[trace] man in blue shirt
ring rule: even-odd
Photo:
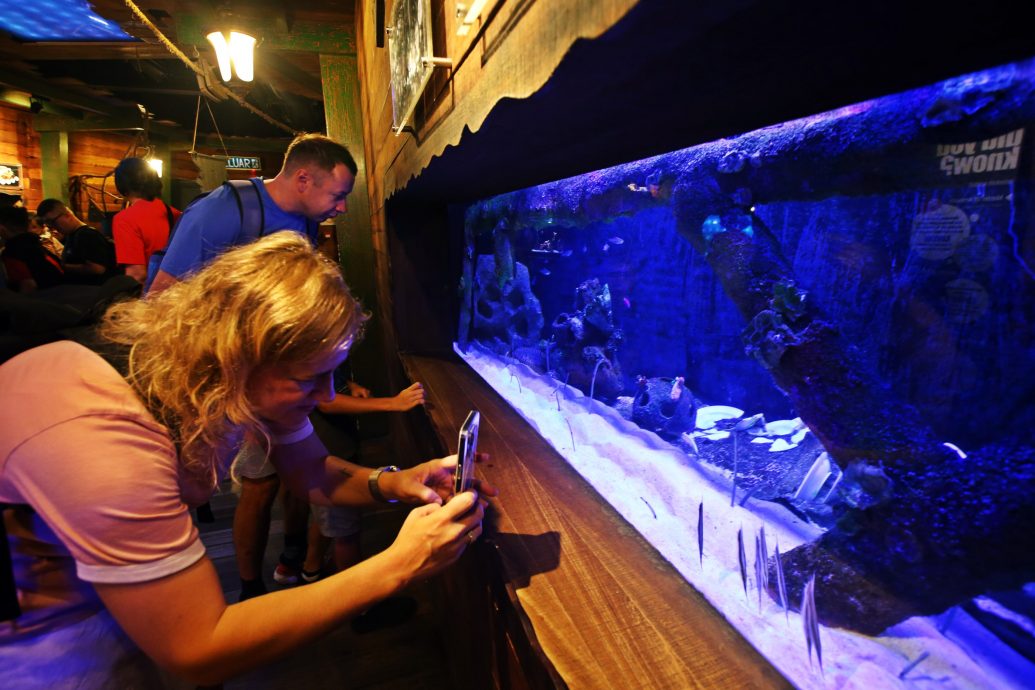
[[[326,136],[315,134],[303,134],[295,138],[288,147],[282,168],[272,180],[252,180],[262,199],[264,233],[282,230],[291,230],[308,235],[311,241],[316,242],[316,225],[347,211],[346,198],[353,188],[358,167],[347,149]],[[242,214],[234,190],[225,184],[189,206],[177,224],[173,237],[149,292],[158,292],[199,269],[228,248],[257,239],[258,228],[242,228]]]
[[[255,240],[260,234],[288,230],[307,235],[314,246],[318,241],[317,225],[346,211],[346,198],[353,188],[358,167],[348,150],[328,137],[318,134],[300,134],[288,145],[281,171],[271,180],[251,179],[260,197],[262,212],[261,227],[243,227],[246,214],[235,190],[225,184],[187,207],[179,220],[148,294],[157,293],[200,269],[218,255],[235,246]],[[270,512],[279,487],[278,475],[271,473],[241,474],[241,496],[234,515],[233,536],[242,585],[242,600],[265,592],[261,571],[270,523]],[[299,570],[304,553],[308,506],[298,498],[290,499],[285,494],[285,553],[276,575],[287,566],[285,559],[298,563]],[[246,187],[239,194],[252,194]]]

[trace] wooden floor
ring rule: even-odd
[[[402,594],[417,599],[417,614],[402,625],[359,634],[346,625],[285,659],[225,683],[225,690],[307,689],[373,689],[386,690],[422,688],[431,690],[452,688],[444,645],[447,627],[437,612],[436,589],[433,582],[413,586]],[[237,602],[239,583],[231,537],[231,523],[237,497],[227,490],[212,498],[215,523],[199,525],[205,546],[219,573],[228,602]],[[387,509],[364,514],[362,543],[365,556],[376,553],[390,544],[406,514],[403,510]],[[278,500],[265,559],[265,580],[271,591],[277,587],[271,579],[283,541],[283,529]],[[376,440],[363,441],[362,450],[365,464],[376,466],[392,464],[383,442]]]

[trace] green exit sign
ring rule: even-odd
[[[261,168],[261,162],[258,157],[240,156],[231,156],[227,158],[226,169],[233,169],[256,170]]]

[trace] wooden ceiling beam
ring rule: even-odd
[[[60,105],[100,115],[108,115],[117,110],[119,106],[110,102],[87,95],[70,88],[66,85],[55,85],[35,74],[4,69],[0,74],[0,84],[15,89],[48,99]]]
[[[277,50],[307,52],[326,54],[356,54],[355,30],[351,25],[297,20],[291,22],[290,31],[284,32],[281,18],[261,18],[239,17],[236,26],[241,29],[247,31],[258,39],[257,50]],[[193,44],[200,47],[207,46],[206,34],[213,29],[213,20],[201,15],[176,14],[176,36],[180,44]]]

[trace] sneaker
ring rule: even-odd
[[[273,580],[279,585],[293,585],[299,582],[299,570],[282,562],[278,563],[273,573]]]
[[[319,570],[312,572],[302,569],[300,572],[300,576],[302,581],[307,584],[315,582],[321,578],[321,573]]]

